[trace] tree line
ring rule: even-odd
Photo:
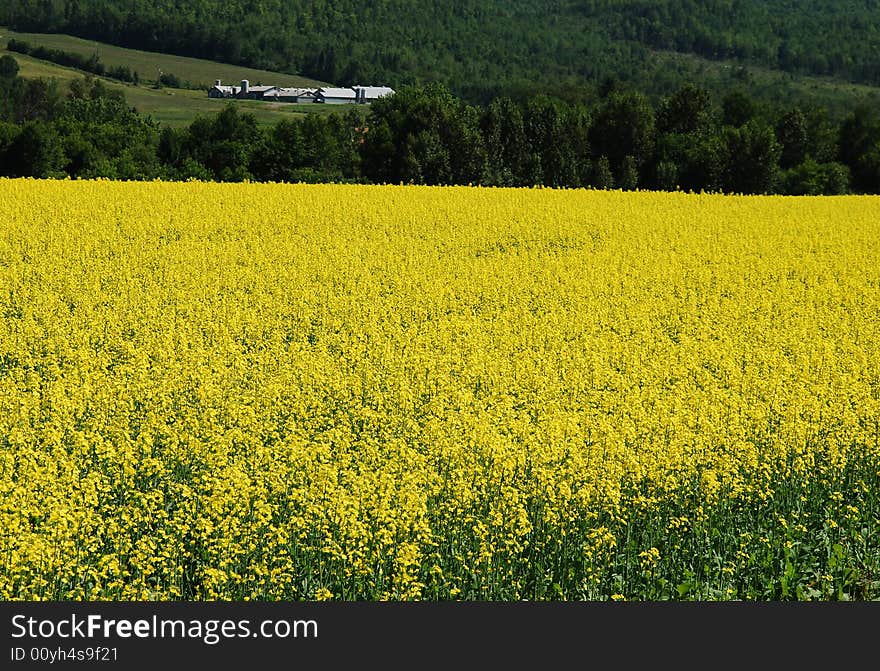
[[[100,80],[86,78],[74,82],[65,95],[50,81],[18,77],[16,60],[6,55],[0,59],[0,174],[7,176],[238,181],[469,184],[485,186],[646,189],[750,193],[815,194],[880,193],[880,115],[867,107],[855,109],[839,123],[831,120],[822,108],[780,108],[759,104],[742,92],[731,92],[718,102],[706,91],[689,83],[654,105],[643,94],[612,81],[604,82],[591,104],[540,95],[524,98],[498,97],[486,105],[473,105],[452,94],[442,83],[403,87],[393,96],[328,115],[309,114],[302,120],[283,120],[270,127],[259,127],[254,117],[231,104],[215,115],[201,116],[184,128],[161,127],[129,106],[121,93],[109,90]]]

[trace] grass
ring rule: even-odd
[[[323,83],[296,76],[250,69],[195,59],[129,50],[62,35],[19,33],[0,28],[0,56],[8,52],[19,63],[20,75],[27,78],[55,79],[62,88],[66,89],[72,81],[86,76],[85,72],[6,50],[8,38],[24,40],[32,44],[89,54],[98,49],[102,62],[109,66],[126,65],[139,71],[144,67],[148,57],[162,64],[163,72],[172,72],[183,80],[205,77],[211,81],[218,78],[233,82],[247,77],[252,82],[265,81],[287,86],[319,86]],[[314,104],[271,103],[251,100],[226,100],[209,98],[206,90],[187,89],[155,88],[150,84],[133,85],[104,77],[99,77],[110,89],[123,91],[127,101],[141,113],[150,116],[160,124],[175,127],[187,126],[196,116],[217,113],[230,103],[254,115],[261,126],[272,125],[280,120],[301,118],[310,113],[343,113],[350,107]]]
[[[127,66],[138,73],[142,81],[153,82],[158,78],[159,72],[173,74],[183,82],[189,82],[193,87],[209,88],[217,78],[227,83],[237,83],[246,78],[255,86],[261,83],[292,87],[312,87],[327,86],[328,83],[296,75],[243,67],[206,60],[124,48],[61,34],[21,33],[0,26],[0,38],[4,46],[9,39],[23,40],[31,44],[87,56],[97,53],[101,61],[108,67]]]
[[[157,90],[143,87],[123,86],[127,99],[140,113],[151,116],[161,124],[176,127],[186,126],[198,115],[219,113],[227,104],[235,104],[240,111],[252,113],[261,126],[272,125],[280,120],[301,118],[310,113],[333,113],[345,111],[344,106],[329,106],[314,104],[295,105],[287,103],[266,103],[258,101],[229,100],[211,99],[204,92],[180,89],[167,89]]]

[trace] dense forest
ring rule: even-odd
[[[220,114],[199,117],[184,129],[162,127],[128,106],[121,93],[110,91],[99,79],[83,77],[65,95],[49,80],[20,78],[14,57],[0,57],[0,175],[46,177],[300,182],[349,182],[612,188],[799,194],[880,193],[880,116],[869,107],[855,108],[840,122],[832,121],[824,109],[761,105],[741,91],[731,92],[718,101],[705,90],[688,83],[654,106],[642,93],[610,81],[598,87],[594,103],[578,103],[540,94],[523,100],[500,96],[487,105],[471,105],[440,83],[404,86],[395,95],[333,115],[308,114],[303,121],[281,121],[267,129],[259,127],[254,117],[229,104]]]
[[[398,86],[439,81],[470,102],[487,103],[498,96],[540,91],[556,94],[613,76],[648,94],[665,93],[697,76],[696,67],[681,61],[676,67],[656,67],[651,50],[666,50],[798,73],[829,76],[848,81],[880,85],[880,4],[872,0],[782,0],[477,0],[379,0],[367,3],[349,0],[21,0],[0,2],[0,23],[21,31],[62,32],[128,47],[198,57],[273,70],[297,73],[342,85],[365,83]]]

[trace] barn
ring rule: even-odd
[[[368,86],[305,88],[266,86],[261,85],[251,86],[248,80],[242,80],[239,86],[223,84],[218,78],[208,92],[210,98],[228,98],[261,100],[270,102],[342,104],[365,104],[394,93],[392,88],[385,86]]]
[[[262,86],[264,85],[251,86],[248,80],[242,80],[240,90],[236,97],[242,98],[260,100],[272,95],[279,88],[275,86]]]
[[[297,103],[301,103],[314,102],[317,89],[281,87],[267,95],[264,95],[263,100],[276,102]]]
[[[210,98],[230,98],[235,96],[235,87],[228,85],[222,85],[221,80],[217,78],[214,85],[209,90],[208,94]]]
[[[356,102],[356,92],[351,88],[318,88],[315,98],[315,102],[329,104],[351,104]]]
[[[209,91],[209,98],[239,98],[260,100],[265,98],[270,95],[279,88],[275,86],[251,86],[248,80],[242,80],[238,87],[229,85],[222,85],[221,80],[217,79]]]

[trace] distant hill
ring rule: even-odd
[[[440,80],[456,93],[478,102],[511,91],[567,92],[614,77],[650,94],[664,95],[685,81],[701,81],[705,68],[692,61],[671,62],[657,53],[670,52],[758,68],[762,71],[829,78],[835,83],[880,84],[880,2],[869,0],[636,0],[377,0],[367,3],[354,0],[125,0],[5,0],[0,7],[0,22],[22,31],[62,32],[151,52],[203,57],[226,63],[297,74],[342,85],[357,83],[394,86]],[[768,94],[784,98],[791,92],[784,82]],[[737,80],[717,84],[734,89]]]

